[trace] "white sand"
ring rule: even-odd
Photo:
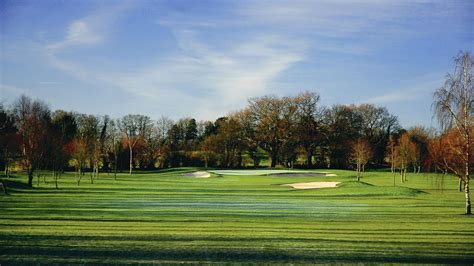
[[[198,171],[196,172],[184,173],[183,175],[185,176],[197,178],[208,178],[212,175],[208,172],[204,171]]]
[[[311,189],[326,188],[335,187],[341,182],[309,182],[305,183],[300,183],[286,184],[282,186],[290,186],[297,189]]]

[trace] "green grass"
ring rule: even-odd
[[[18,176],[9,182],[11,195],[0,197],[0,264],[103,263],[221,263],[225,262],[288,263],[338,263],[355,262],[396,263],[474,263],[474,217],[464,216],[464,194],[456,191],[457,179],[433,174],[409,174],[407,183],[393,187],[392,175],[384,171],[367,172],[359,183],[352,171],[328,171],[339,175],[334,177],[229,176],[216,176],[206,179],[185,177],[181,174],[195,169],[183,168],[163,171],[139,172],[132,176],[121,173],[115,181],[112,175],[103,174],[91,185],[86,174],[79,188],[75,183],[74,174],[67,174],[60,179],[60,189],[56,190],[50,177],[34,189],[25,189],[26,176]],[[279,185],[284,184],[318,180],[343,182],[336,188],[299,190]]]

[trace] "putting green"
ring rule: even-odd
[[[207,171],[218,175],[224,175],[245,176],[256,176],[269,175],[290,174],[302,174],[306,173],[311,174],[328,174],[325,172],[319,172],[304,170],[288,170],[270,169],[266,169],[264,170],[211,170]]]

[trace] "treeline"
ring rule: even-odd
[[[378,167],[389,163],[401,170],[410,167],[418,171],[424,166],[431,168],[429,147],[432,134],[423,128],[415,128],[407,132],[400,128],[397,118],[384,108],[369,104],[355,105],[336,105],[330,108],[319,106],[319,94],[312,92],[305,92],[292,97],[265,96],[249,100],[248,107],[212,121],[197,121],[192,118],[185,118],[175,121],[165,117],[155,120],[143,115],[127,115],[119,119],[112,119],[108,116],[97,116],[59,110],[52,112],[45,103],[22,96],[9,108],[0,106],[0,125],[1,165],[7,176],[11,167],[20,165],[27,170],[31,186],[34,173],[46,168],[58,174],[66,170],[77,170],[78,185],[85,172],[89,172],[91,183],[100,172],[116,172],[128,169],[131,175],[133,169],[150,169],[187,166],[221,167],[225,168],[258,167],[266,159],[271,167],[281,165],[285,167],[351,168],[357,165],[364,168],[367,163]]]

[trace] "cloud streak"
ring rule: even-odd
[[[410,87],[402,89],[394,90],[386,94],[385,94],[370,98],[363,102],[378,104],[386,104],[391,103],[411,101],[415,101],[422,97],[433,93],[434,89],[438,87],[442,84],[443,80],[441,79],[437,79],[433,80],[425,81]],[[441,74],[436,76],[442,76]]]

